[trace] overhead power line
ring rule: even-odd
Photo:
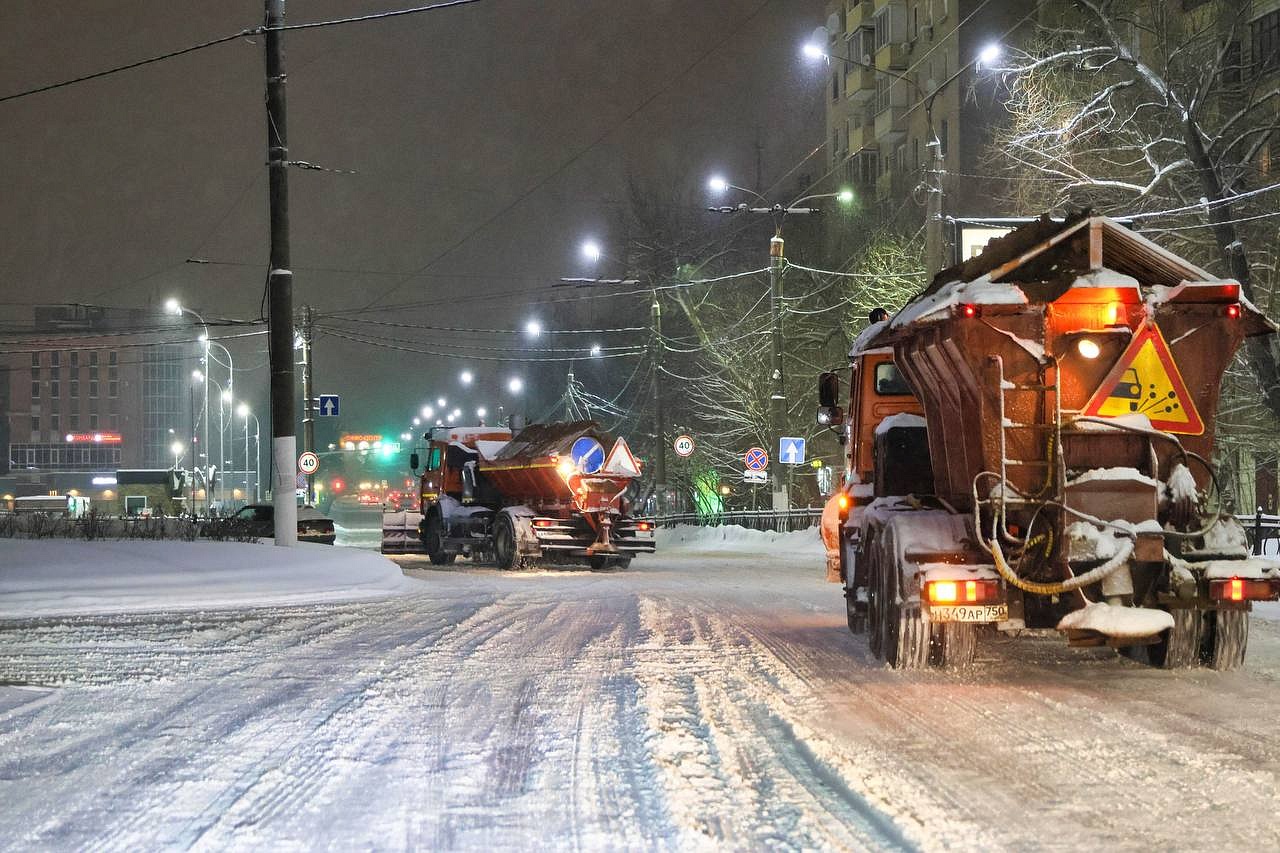
[[[271,27],[261,25],[168,52],[132,62],[11,94],[0,96],[0,103],[65,87],[178,57],[221,44],[271,31],[283,31],[309,29],[364,22],[432,11],[475,3],[482,0],[446,0],[441,2],[429,5],[344,18]]]

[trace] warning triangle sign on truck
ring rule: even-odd
[[[1204,424],[1159,328],[1153,323],[1149,322],[1139,329],[1116,364],[1104,379],[1081,413],[1088,416],[1113,417],[1135,414],[1145,414],[1156,429],[1178,434],[1199,435],[1204,432]]]
[[[620,437],[616,441],[605,462],[600,472],[617,476],[640,477],[640,465],[632,453],[625,439]]]

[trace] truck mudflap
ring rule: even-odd
[[[640,519],[624,518],[613,518],[610,526],[609,547],[601,547],[598,542],[598,534],[584,518],[576,517],[567,519],[535,516],[530,521],[531,528],[543,552],[571,556],[591,556],[609,554],[626,557],[641,553],[654,553],[655,547],[652,522]]]
[[[419,534],[419,524],[422,518],[421,513],[413,511],[383,513],[382,523],[381,554],[425,553]]]

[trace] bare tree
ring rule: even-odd
[[[1009,128],[997,141],[992,162],[1004,166],[1012,178],[1013,202],[1029,210],[1071,203],[1142,217],[1145,231],[1201,265],[1239,280],[1244,297],[1268,311],[1277,284],[1273,254],[1250,247],[1275,245],[1277,234],[1269,153],[1276,138],[1280,91],[1272,76],[1280,57],[1241,48],[1248,38],[1247,4],[1210,4],[1192,12],[1162,0],[1077,0],[1071,10],[1042,17],[1033,46],[1015,54],[1002,70],[1008,92]],[[1245,345],[1256,396],[1272,417],[1280,417],[1280,374],[1272,341],[1254,337]]]

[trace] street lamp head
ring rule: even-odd
[[[526,323],[525,328],[526,335],[531,338],[536,338],[543,332],[542,324],[536,319],[531,319]]]
[[[238,415],[243,418],[248,418],[250,414],[250,410],[246,403],[242,403],[238,406],[237,411]]]
[[[1001,57],[1003,50],[1001,45],[997,43],[990,43],[981,50],[978,57],[978,62],[979,66],[991,66]]]
[[[180,302],[175,298],[169,298],[165,303],[165,310],[169,313],[175,315],[181,315],[182,309]]]
[[[518,377],[512,377],[508,383],[508,390],[513,394],[517,394],[521,393],[524,387],[524,384],[522,379]]]
[[[207,350],[209,341],[209,336],[207,332],[202,332],[198,337],[198,341],[205,345]]]
[[[222,390],[221,398],[225,402],[230,402],[232,399],[232,389],[228,387]]]
[[[470,385],[473,381],[474,377],[472,372],[468,370],[463,370],[460,375],[460,380],[463,385]]]
[[[436,400],[437,407],[443,409],[447,404],[446,398],[441,397]]]
[[[825,49],[815,41],[809,41],[804,44],[802,48],[802,55],[807,59],[811,61],[816,61],[827,57],[828,55]]]
[[[203,372],[198,369],[194,369],[192,372],[192,377],[193,381],[198,382],[202,382],[204,378]]]
[[[855,198],[853,190],[848,188],[840,190],[836,195],[837,201],[843,205],[851,205]]]
[[[413,426],[418,427],[416,426],[420,426],[421,422],[421,421],[418,417],[414,417],[412,421]]]
[[[598,344],[592,344],[589,352],[591,357],[598,357],[602,355],[602,349],[601,345],[597,343]]]
[[[708,182],[708,187],[710,191],[717,194],[721,194],[725,192],[729,189],[729,184],[727,180],[721,176],[715,175],[710,178]]]
[[[476,414],[478,418],[482,418],[486,417],[487,413],[486,409],[482,407],[476,409]]]
[[[170,448],[172,453],[175,457],[181,456],[184,448],[183,443],[176,441],[172,443]]]
[[[581,250],[582,257],[592,263],[599,261],[602,256],[602,250],[600,244],[593,240],[589,239],[582,243]]]

